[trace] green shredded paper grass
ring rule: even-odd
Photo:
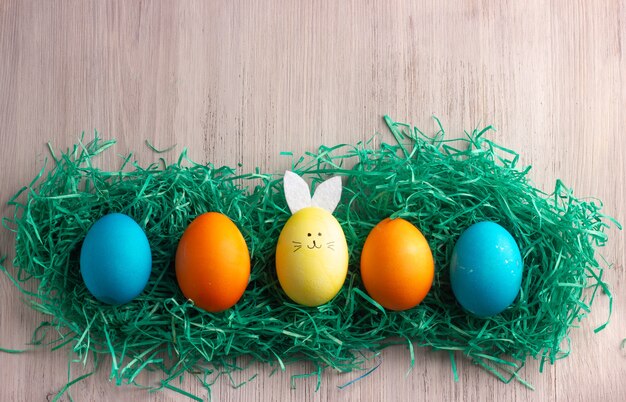
[[[283,370],[290,363],[308,361],[314,365],[313,371],[291,378],[316,377],[318,388],[326,368],[347,372],[364,368],[378,352],[389,345],[405,343],[413,364],[413,347],[448,351],[456,378],[455,352],[463,355],[506,382],[516,379],[525,384],[518,372],[528,358],[540,359],[540,368],[569,354],[569,330],[588,313],[599,288],[611,298],[595,248],[606,244],[608,224],[620,225],[602,213],[599,200],[579,200],[558,180],[552,195],[534,188],[527,178],[529,168],[517,169],[518,154],[484,138],[491,127],[467,133],[464,138],[446,139],[443,128],[433,136],[384,117],[396,142],[374,146],[372,141],[354,145],[322,146],[315,152],[293,159],[291,169],[316,185],[334,174],[342,177],[344,188],[341,202],[334,214],[345,231],[350,257],[349,272],[342,290],[330,303],[314,308],[300,306],[287,299],[276,278],[274,259],[278,236],[290,215],[283,192],[282,174],[242,173],[236,169],[192,162],[183,151],[177,162],[169,165],[162,159],[145,167],[126,156],[118,170],[106,171],[93,167],[92,160],[115,143],[97,138],[77,144],[64,153],[51,152],[53,163],[9,201],[15,212],[2,223],[16,235],[16,255],[11,268],[0,268],[22,292],[33,308],[50,316],[35,329],[32,342],[57,349],[70,344],[74,362],[97,362],[103,354],[111,357],[111,378],[118,385],[128,383],[156,389],[166,388],[198,400],[202,399],[180,388],[179,378],[191,374],[209,390],[216,379],[240,369],[243,355]],[[181,234],[195,217],[210,210],[224,213],[236,223],[249,246],[252,264],[250,282],[241,300],[233,308],[214,315],[197,308],[181,294],[174,274],[174,256]],[[478,318],[464,311],[454,298],[449,281],[449,259],[459,234],[473,223],[485,220],[498,222],[515,237],[525,266],[520,294],[511,307],[489,319]],[[377,223],[388,216],[406,218],[425,234],[435,258],[435,277],[431,291],[419,306],[403,312],[387,311],[366,294],[359,275],[360,253],[368,233]],[[80,247],[94,221],[113,211],[131,215],[146,232],[152,250],[153,268],[149,283],[138,298],[120,307],[101,304],[88,293],[79,271]],[[159,384],[137,384],[136,377],[145,369],[164,372]],[[69,380],[58,396],[89,374]]]

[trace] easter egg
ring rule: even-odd
[[[468,311],[479,317],[486,317],[496,315],[504,310],[513,303],[519,292],[522,279],[523,264],[520,251],[512,235],[501,226],[493,222],[480,222],[469,227],[462,233],[455,245],[451,259],[450,272],[450,279],[453,292],[458,302]]]
[[[140,294],[147,284],[152,269],[152,259],[150,246],[147,238],[141,227],[129,216],[118,213],[111,213],[97,220],[89,230],[82,244],[80,255],[80,272],[87,288],[96,299],[104,303],[115,305],[128,303]]]
[[[276,250],[276,271],[281,286],[289,298],[297,303],[307,306],[318,306],[329,301],[339,292],[346,278],[348,266],[348,249],[344,233],[339,223],[327,210],[316,207],[306,207],[293,214],[286,223],[280,234]]]
[[[228,309],[237,303],[242,296],[248,284],[250,273],[250,257],[247,245],[243,236],[237,227],[226,215],[215,212],[209,212],[201,215],[194,219],[184,232],[179,242],[175,259],[175,268],[177,281],[185,297],[193,301],[195,305],[209,312],[218,312]]]
[[[362,280],[368,294],[386,309],[399,311],[409,309],[417,305],[424,299],[431,288],[434,276],[434,262],[431,250],[423,234],[412,224],[401,218],[391,219],[387,218],[376,225],[366,239],[361,256],[360,268]]]

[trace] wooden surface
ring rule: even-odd
[[[74,143],[82,131],[98,130],[105,138],[117,138],[116,152],[138,151],[139,160],[152,161],[154,157],[143,143],[147,138],[158,147],[178,144],[171,158],[186,145],[195,160],[273,171],[285,170],[288,162],[277,154],[287,149],[298,155],[321,144],[352,143],[380,132],[382,140],[393,140],[382,124],[382,113],[433,131],[432,114],[438,116],[451,135],[491,123],[498,129],[490,138],[522,153],[522,163],[534,165],[530,176],[540,188],[550,191],[558,177],[574,188],[577,195],[598,197],[605,202],[606,212],[625,223],[626,75],[626,3],[617,1],[407,1],[302,2],[21,1],[1,0],[0,5],[0,198],[3,216],[7,199],[36,174],[45,156],[48,140],[61,149]],[[241,379],[258,371],[259,376],[247,386],[233,390],[225,379],[213,388],[214,401],[282,400],[537,400],[626,401],[626,351],[619,346],[626,333],[626,291],[624,233],[611,229],[609,245],[601,252],[615,266],[605,274],[614,295],[614,313],[607,329],[594,335],[592,330],[607,317],[607,296],[600,295],[589,318],[571,333],[572,355],[539,373],[537,364],[531,361],[521,374],[537,388],[533,392],[516,383],[506,385],[464,360],[459,361],[460,382],[454,383],[447,355],[419,350],[415,368],[405,376],[410,361],[404,348],[386,351],[381,367],[373,375],[342,391],[336,388],[357,375],[326,374],[320,391],[314,394],[315,380],[300,380],[292,391],[289,375],[306,371],[307,367],[295,367],[268,378],[269,368],[256,364]],[[0,354],[0,401],[44,401],[67,383],[67,351],[40,350],[20,355]],[[22,349],[42,317],[20,301],[20,295],[4,276],[0,278],[0,347]],[[81,401],[169,401],[185,399],[169,391],[152,395],[131,387],[117,387],[108,382],[107,361],[98,374],[72,387],[74,399]],[[14,238],[3,229],[0,238],[0,254],[13,255]],[[191,380],[182,388],[204,394]]]

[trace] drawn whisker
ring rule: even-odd
[[[300,245],[295,245],[294,247],[296,248],[292,251],[295,252],[302,248],[302,246]]]
[[[299,245],[302,243],[298,241],[292,241],[292,243]]]

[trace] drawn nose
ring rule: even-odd
[[[313,246],[316,247],[316,242],[317,241],[313,240]]]

